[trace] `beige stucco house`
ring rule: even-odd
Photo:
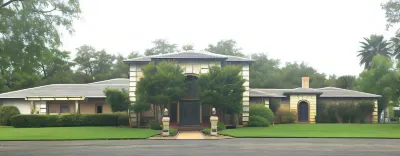
[[[103,90],[107,88],[128,89],[131,102],[136,100],[135,91],[137,82],[144,76],[140,68],[151,62],[156,63],[160,61],[171,60],[175,61],[183,69],[188,81],[196,82],[197,76],[208,72],[210,66],[224,66],[229,64],[233,64],[241,66],[242,70],[241,74],[246,81],[244,84],[245,90],[243,94],[243,107],[242,112],[239,116],[239,124],[247,125],[249,118],[249,107],[253,104],[263,104],[268,107],[271,99],[277,99],[281,102],[280,109],[294,112],[297,116],[298,122],[315,123],[315,119],[317,108],[317,104],[322,101],[332,104],[348,101],[355,103],[365,100],[370,100],[375,102],[375,108],[372,118],[372,122],[377,122],[377,99],[381,96],[373,94],[331,87],[321,88],[309,88],[309,77],[302,77],[302,83],[299,88],[289,89],[273,89],[249,88],[249,83],[250,67],[253,61],[252,59],[216,54],[208,52],[201,52],[189,51],[137,58],[124,61],[130,66],[129,79],[120,78],[86,84],[55,84],[36,87],[0,94],[0,105],[12,105],[17,107],[22,114],[29,114],[33,113],[44,114],[52,114],[75,113],[87,114],[104,113],[112,113],[110,107],[105,101]],[[211,113],[211,108],[209,105],[200,103],[198,98],[194,97],[187,97],[168,105],[172,125],[185,126],[201,125],[208,124]],[[131,111],[130,116],[131,126],[138,126],[137,122],[142,122],[153,115],[151,112],[137,113]]]

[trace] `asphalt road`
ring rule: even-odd
[[[257,155],[270,156],[310,156],[314,155],[335,156],[393,156],[400,155],[400,139],[395,140],[391,139],[387,140],[375,139],[228,139],[226,140],[118,140],[86,141],[8,141],[0,142],[0,156],[77,156],[81,155],[88,156],[103,156],[126,155],[138,156],[139,155],[154,155],[158,156],[171,155],[183,155],[220,156],[227,155],[232,156],[236,155],[245,156],[253,156]]]

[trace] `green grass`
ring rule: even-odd
[[[218,132],[221,134],[236,137],[250,138],[255,137],[303,137],[326,138],[400,138],[400,124],[286,124],[284,125],[278,125],[267,127],[248,127],[233,129],[229,129]]]
[[[160,133],[162,131],[147,129],[143,129],[124,127],[58,127],[36,128],[22,128],[4,127],[0,127],[0,140],[92,140],[115,139],[144,139],[149,137]]]

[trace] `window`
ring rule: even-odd
[[[69,105],[67,104],[60,104],[60,113],[69,113],[70,112],[69,107]]]
[[[102,107],[103,109],[102,105],[97,105],[96,108],[96,113],[103,113],[103,112],[102,109],[103,111]]]

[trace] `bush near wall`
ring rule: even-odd
[[[259,105],[257,104],[255,105],[251,105],[250,107],[250,111],[249,109],[250,116],[260,116],[267,119],[267,120],[272,122],[273,121],[275,120],[275,116],[273,112],[268,108],[263,105]]]
[[[11,125],[16,128],[29,127],[65,127],[86,126],[118,126],[120,125],[127,126],[127,122],[125,121],[125,117],[122,116],[124,115],[116,114],[74,114],[70,115],[16,115],[11,118]]]
[[[276,118],[275,123],[280,124],[287,124],[294,123],[296,120],[296,114],[295,114],[292,112],[284,110],[281,110],[276,113]]]
[[[259,116],[255,115],[251,115],[249,118],[248,127],[267,127],[271,124],[270,123],[266,118]]]
[[[0,125],[9,126],[11,125],[11,121],[10,120],[12,116],[20,114],[19,109],[17,107],[13,106],[0,106]]]
[[[363,101],[359,103],[343,103],[333,104],[319,103],[317,106],[317,111],[316,122],[319,123],[366,123],[365,118],[368,117],[372,117],[372,114],[374,110],[374,103],[371,101]]]

